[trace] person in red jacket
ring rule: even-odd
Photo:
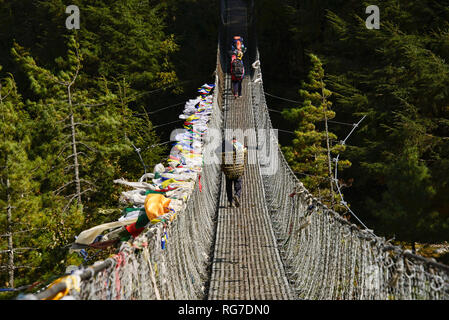
[[[235,98],[243,96],[242,95],[242,81],[244,77],[245,72],[243,63],[242,59],[243,55],[241,52],[238,52],[237,55],[232,55],[231,62],[231,76],[232,88],[232,92]]]

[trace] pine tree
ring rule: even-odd
[[[63,171],[58,171],[58,175],[64,176],[67,172],[71,176],[70,180],[62,179],[62,183],[55,191],[56,195],[66,192],[67,201],[64,212],[74,203],[77,208],[82,211],[82,195],[92,190],[92,182],[80,176],[80,165],[83,156],[87,156],[87,152],[78,150],[83,146],[90,150],[89,146],[80,139],[81,131],[83,126],[90,126],[83,122],[82,106],[92,101],[85,97],[86,92],[77,93],[74,89],[80,73],[82,59],[79,53],[79,48],[74,38],[70,36],[67,60],[57,59],[58,64],[62,69],[57,75],[37,65],[32,57],[28,55],[17,45],[13,48],[12,53],[28,74],[33,90],[42,97],[43,105],[52,104],[54,108],[54,114],[55,118],[51,119],[51,126],[58,128],[58,133],[50,141],[56,141],[60,150],[55,158],[52,154],[53,161],[57,161],[66,165]]]
[[[302,83],[302,88],[299,93],[304,102],[300,107],[288,109],[283,111],[284,117],[288,120],[296,123],[295,137],[292,142],[292,146],[283,147],[287,160],[294,171],[301,175],[301,179],[306,187],[314,194],[318,196],[326,203],[337,210],[340,210],[336,187],[334,184],[334,168],[332,156],[339,154],[345,150],[345,146],[337,143],[337,136],[328,130],[328,121],[334,118],[336,114],[331,109],[332,102],[329,99],[332,93],[326,88],[325,81],[324,70],[321,62],[317,56],[310,54],[311,66],[308,79],[309,83]],[[339,170],[350,166],[349,161],[339,161]],[[323,131],[316,127],[323,126]]]
[[[92,76],[104,76],[110,79],[121,79],[125,77],[133,89],[142,89],[168,87],[178,81],[171,58],[171,54],[179,50],[173,35],[167,35],[165,31],[166,7],[164,3],[158,3],[148,0],[118,0],[116,1],[97,1],[93,6],[91,1],[80,1],[79,5],[83,10],[83,28],[79,30],[79,39],[85,58],[86,67]],[[52,4],[47,1],[41,1],[43,6],[47,8],[49,12],[59,12],[60,8],[56,4]]]
[[[373,33],[363,27],[363,17],[341,17],[331,12],[327,13],[335,36],[327,49],[334,52],[331,61],[339,75],[332,78],[332,89],[337,92],[337,101],[344,111],[343,116],[363,113],[368,115],[364,128],[355,139],[358,147],[348,147],[347,157],[355,164],[347,173],[358,178],[349,198],[352,204],[372,221],[371,225],[377,230],[400,240],[413,242],[420,241],[435,242],[446,238],[449,223],[449,213],[446,208],[448,201],[442,194],[447,192],[447,172],[441,169],[447,167],[443,154],[447,154],[447,136],[449,132],[446,120],[447,116],[449,69],[445,59],[449,57],[444,49],[443,35],[448,31],[429,32],[432,21],[424,25],[416,22],[426,18],[414,3],[407,3],[403,8],[394,1],[383,4],[382,30]],[[431,13],[429,0],[420,10]],[[447,10],[442,10],[441,14],[447,14]]]

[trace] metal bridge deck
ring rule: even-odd
[[[291,299],[290,290],[276,245],[276,243],[264,198],[265,197],[255,151],[249,150],[248,154],[249,160],[244,172],[241,200],[241,206],[229,208],[225,188],[225,179],[222,179],[220,202],[219,206],[215,247],[209,293],[209,300],[264,300]],[[226,82],[228,90],[225,94],[225,128],[240,128],[244,130],[248,128],[254,128],[254,120],[251,105],[249,80],[245,79],[243,83],[243,97],[236,100],[229,91],[229,78]],[[249,146],[256,145],[255,141],[248,141]]]

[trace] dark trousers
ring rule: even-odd
[[[233,202],[233,190],[234,188],[235,195],[240,198],[242,186],[242,177],[240,177],[236,179],[230,179],[226,177],[226,189],[228,201],[231,203]]]
[[[238,96],[241,96],[242,94],[242,82],[241,80],[235,81],[233,79],[232,84],[232,91],[234,95],[238,94]]]

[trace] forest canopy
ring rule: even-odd
[[[87,263],[79,254],[68,254],[68,248],[80,231],[119,217],[118,200],[123,187],[114,184],[113,180],[122,177],[132,180],[140,178],[146,167],[151,168],[166,158],[168,150],[164,139],[174,126],[159,125],[176,120],[177,112],[156,112],[161,108],[186,99],[199,84],[209,81],[215,68],[218,6],[213,2],[188,0],[176,1],[129,0],[103,1],[77,0],[71,1],[53,0],[47,1],[21,0],[17,1],[0,1],[0,206],[0,287],[20,287],[38,281],[41,286],[63,273],[68,265]],[[70,4],[80,8],[80,29],[68,29],[66,23],[69,14],[65,10]],[[201,53],[194,47],[199,44],[203,47]],[[192,63],[198,59],[202,60],[202,64]]]

